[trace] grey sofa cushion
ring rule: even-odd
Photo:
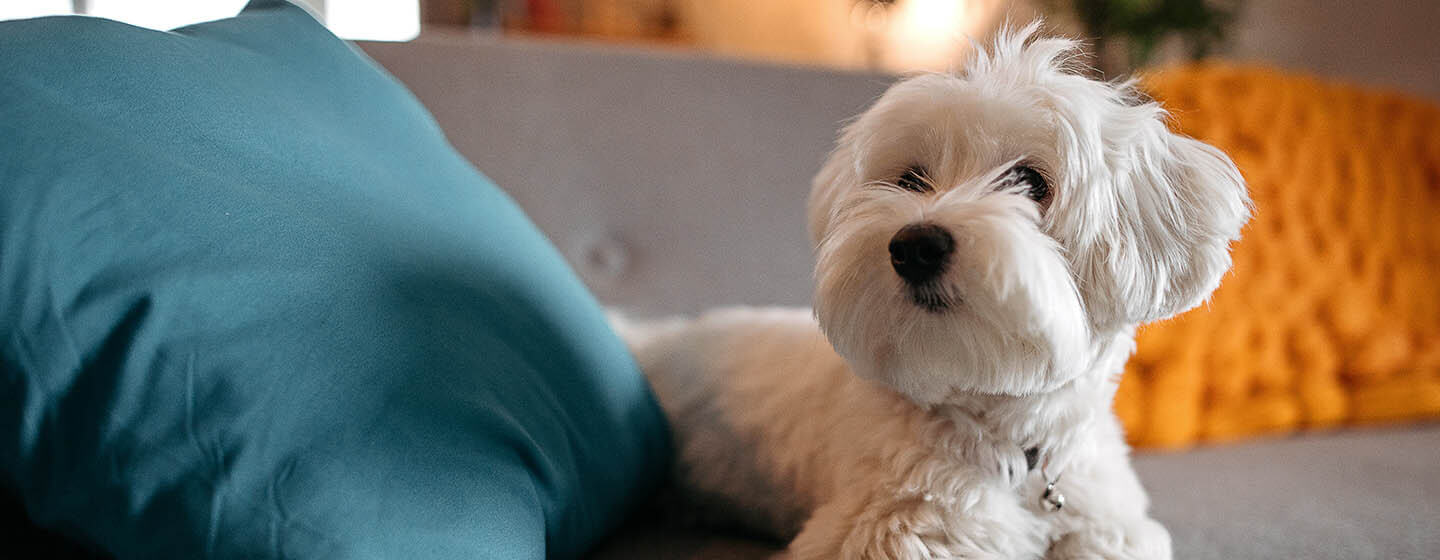
[[[1440,559],[1440,435],[1440,424],[1358,430],[1250,442],[1168,454],[1140,454],[1135,463],[1151,496],[1153,514],[1172,529],[1177,558],[1198,559],[1276,558]]]
[[[1436,454],[1440,447],[1440,424],[1369,430],[1261,441],[1174,453],[1140,453],[1135,462],[1152,499],[1152,513],[1171,530],[1177,560],[1287,559],[1418,560],[1440,558],[1440,469]],[[719,560],[762,559],[778,550],[773,544],[638,523],[612,538],[593,556],[598,560]]]

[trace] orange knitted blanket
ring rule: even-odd
[[[1234,249],[1235,265],[1207,307],[1143,329],[1114,404],[1133,445],[1170,447],[1346,424],[1405,420],[1440,415],[1440,141],[1440,108],[1413,98],[1330,83],[1264,69],[1203,64],[1165,71],[1144,79],[1145,88],[1170,109],[1180,131],[1213,144],[1230,154],[1245,175],[1256,205],[1255,217]]]

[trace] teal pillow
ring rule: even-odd
[[[653,488],[670,454],[664,420],[627,351],[606,324],[601,309],[556,252],[511,200],[453,151],[432,119],[404,88],[301,10],[285,2],[256,0],[237,17],[160,33],[97,18],[59,17],[0,23],[0,420],[0,482],[19,497],[32,520],[122,558],[566,558],[579,556]]]

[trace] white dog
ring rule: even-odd
[[[1129,463],[1127,446],[1109,406],[1138,325],[1172,316],[1204,302],[1230,266],[1229,246],[1249,217],[1249,201],[1239,172],[1226,156],[1206,144],[1167,131],[1164,111],[1125,84],[1098,83],[1067,68],[1076,44],[1066,39],[1035,38],[1034,26],[1003,36],[957,75],[921,75],[899,82],[843,131],[837,147],[814,181],[808,219],[817,254],[814,311],[735,309],[660,324],[618,322],[671,421],[678,449],[677,484],[697,510],[791,541],[784,556],[797,559],[1022,558],[1169,558],[1168,531],[1147,516],[1147,498]]]

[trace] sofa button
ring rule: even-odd
[[[611,286],[623,276],[628,269],[630,258],[629,249],[626,243],[613,233],[598,233],[580,238],[576,252],[577,267],[583,278],[595,288]]]

